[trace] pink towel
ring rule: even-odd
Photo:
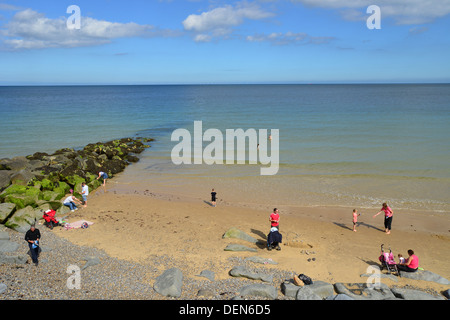
[[[73,229],[81,228],[81,226],[85,221],[89,226],[93,224],[93,222],[91,222],[84,220],[80,220],[75,222],[65,224],[65,228],[66,230]]]

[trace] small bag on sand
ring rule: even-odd
[[[302,280],[305,285],[309,285],[313,284],[313,282],[311,278],[303,274],[301,274],[297,277],[301,280]]]

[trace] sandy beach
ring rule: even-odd
[[[387,250],[390,246],[396,257],[399,252],[407,258],[407,249],[413,249],[420,260],[420,267],[438,274],[445,278],[450,279],[450,268],[447,257],[450,252],[449,219],[445,214],[396,210],[391,235],[384,234],[383,217],[371,218],[380,208],[363,209],[358,220],[357,232],[352,231],[351,208],[335,207],[285,207],[278,205],[280,212],[280,231],[284,237],[280,251],[268,251],[264,245],[247,243],[236,239],[222,239],[223,234],[231,227],[235,227],[263,242],[270,228],[268,219],[272,209],[268,207],[257,208],[223,201],[223,189],[216,208],[209,204],[209,194],[200,194],[196,197],[184,195],[170,188],[156,190],[154,186],[123,184],[122,176],[107,182],[106,189],[100,188],[90,193],[88,200],[88,206],[68,215],[67,220],[73,221],[84,219],[95,223],[87,229],[64,230],[56,227],[53,232],[75,244],[103,249],[109,256],[125,260],[151,264],[148,259],[155,255],[167,255],[186,265],[189,276],[198,275],[202,270],[209,269],[215,271],[217,280],[230,278],[226,261],[231,257],[242,257],[257,256],[272,259],[279,264],[265,266],[298,274],[303,273],[314,279],[328,282],[363,283],[368,279],[361,277],[370,265],[379,264],[380,245],[384,244]],[[440,292],[449,288],[445,285],[417,280],[399,278],[398,283],[386,278],[381,280],[388,285],[411,286]],[[257,252],[230,252],[223,249],[230,243],[239,243],[257,249]]]

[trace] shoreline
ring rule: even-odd
[[[382,217],[372,219],[372,212],[369,223],[360,218],[356,233],[352,231],[350,208],[333,208],[325,207],[303,208],[284,214],[285,208],[279,205],[281,216],[280,231],[283,236],[282,251],[269,251],[263,246],[253,246],[258,252],[228,252],[223,249],[230,243],[246,244],[234,239],[223,239],[222,235],[230,228],[235,227],[263,242],[270,229],[268,219],[270,212],[265,208],[255,208],[226,203],[219,201],[216,208],[210,206],[207,198],[195,198],[152,188],[140,190],[120,183],[127,177],[122,173],[113,180],[108,181],[105,192],[100,188],[90,194],[87,207],[67,216],[69,221],[84,219],[95,223],[86,230],[77,229],[73,230],[54,229],[55,234],[75,244],[101,249],[114,258],[138,263],[151,264],[152,257],[169,256],[186,267],[187,276],[194,277],[205,269],[215,270],[218,281],[230,278],[228,260],[233,257],[242,258],[257,256],[277,261],[278,265],[264,265],[264,267],[294,274],[305,274],[316,280],[330,282],[365,283],[367,279],[360,277],[371,264],[379,265],[380,245],[384,244],[386,248],[391,247],[397,259],[397,252],[406,256],[407,249],[413,249],[420,258],[420,267],[438,274],[445,278],[450,278],[450,268],[447,263],[447,256],[450,251],[450,238],[443,228],[449,225],[434,221],[421,214],[408,214],[405,220],[414,222],[401,229],[400,224],[405,217],[397,211],[391,235],[385,235]],[[450,286],[423,281],[401,278],[397,282],[381,278],[382,283],[400,286],[410,286],[442,292]],[[443,233],[429,232],[437,223]]]
[[[237,192],[227,184],[222,185],[218,182],[206,186],[204,178],[194,179],[187,179],[179,178],[177,185],[170,183],[176,178],[172,177],[167,181],[150,176],[150,180],[145,182],[141,181],[137,182],[132,180],[134,176],[130,175],[128,170],[132,170],[135,164],[118,175],[110,183],[109,189],[114,192],[122,194],[141,194],[152,193],[163,199],[174,199],[187,202],[209,202],[211,188],[215,188],[218,193],[217,199],[219,204],[234,207],[247,209],[262,210],[269,216],[274,207],[278,207],[282,215],[306,217],[323,221],[344,223],[352,221],[352,211],[355,207],[361,215],[357,221],[361,223],[384,229],[382,214],[373,220],[372,216],[380,210],[381,204],[373,206],[361,206],[330,204],[315,204],[307,205],[288,203],[283,203],[283,201],[273,200],[273,204],[269,204],[270,201],[260,202],[261,196],[250,199],[243,195],[236,197],[235,193],[239,193],[240,189],[236,188]],[[450,212],[432,210],[395,208],[395,203],[389,203],[394,210],[393,230],[409,231],[413,232],[418,231],[446,236],[450,236]],[[257,189],[258,185],[251,188]]]

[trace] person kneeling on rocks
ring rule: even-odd
[[[63,205],[64,205],[70,208],[71,212],[73,212],[78,209],[76,205],[76,203],[80,205],[82,205],[81,201],[71,194],[64,200]]]
[[[282,235],[279,233],[278,228],[274,227],[273,226],[270,230],[270,232],[267,237],[267,240],[268,250],[276,249],[277,250],[281,250],[281,248],[279,244],[280,243],[282,242]]]

